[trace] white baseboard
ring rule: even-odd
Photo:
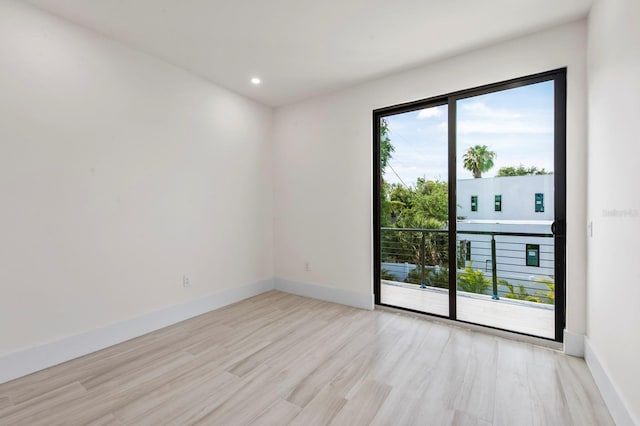
[[[275,289],[281,291],[298,295],[341,304],[363,309],[372,310],[374,306],[374,294],[363,294],[341,289],[323,286],[278,278],[275,278]]]
[[[274,279],[271,278],[237,288],[227,290],[199,299],[150,313],[83,333],[0,357],[0,384],[99,350],[168,326],[274,289]]]
[[[226,290],[206,297],[170,307],[59,340],[5,355],[0,357],[0,384],[7,382],[32,373],[97,351],[208,312],[243,300],[274,289],[289,293],[369,310],[373,309],[374,303],[373,295],[362,294],[340,289],[281,279],[271,278],[237,288]]]
[[[606,367],[601,363],[599,358],[590,343],[588,338],[585,338],[585,359],[593,377],[595,382],[616,425],[621,426],[629,426],[640,425],[640,419],[634,417],[630,409],[631,406],[627,403],[614,382]]]
[[[585,353],[585,336],[579,333],[575,333],[565,329],[563,335],[564,349],[564,353],[571,356],[583,358]]]

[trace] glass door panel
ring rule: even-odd
[[[555,338],[555,261],[554,236],[550,230],[554,219],[554,80],[542,82],[456,100],[456,229],[457,260],[456,275],[456,297],[457,319],[465,321],[547,338]]]
[[[412,310],[449,317],[449,304],[448,201],[448,166],[447,105],[440,105],[381,117],[379,125],[380,133],[381,186],[380,203],[380,303]]]

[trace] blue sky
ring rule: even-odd
[[[550,81],[465,99],[458,101],[457,133],[457,169],[458,179],[471,179],[471,173],[462,167],[462,157],[468,148],[475,145],[487,145],[489,149],[497,153],[494,167],[482,176],[493,177],[500,167],[526,165],[553,171],[553,81]],[[447,105],[385,117],[389,124],[391,141],[395,148],[390,164],[399,175],[399,179],[388,166],[384,177],[387,182],[399,184],[401,179],[406,185],[413,185],[419,176],[432,180],[447,181]]]

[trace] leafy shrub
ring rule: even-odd
[[[508,288],[509,292],[505,294],[506,299],[507,298],[532,302],[540,303],[542,301],[539,297],[531,295],[527,292],[523,284],[519,284],[517,291],[515,289],[513,285],[505,280],[502,281],[506,282],[503,284]]]
[[[536,292],[541,296],[546,299],[546,303],[555,304],[555,283],[552,277],[547,278],[540,278],[536,279],[536,282],[544,283],[547,286],[548,290],[547,292]]]
[[[388,270],[384,268],[381,268],[380,277],[381,281],[382,280],[396,281],[397,279],[395,275],[393,274]]]
[[[425,277],[424,284],[427,286],[442,288],[448,288],[448,267],[438,267],[440,268],[429,269],[425,271]],[[415,284],[422,284],[420,281],[421,275],[420,268],[416,268],[409,272],[404,282]]]
[[[480,270],[473,269],[471,264],[464,269],[464,273],[458,276],[457,283],[457,288],[458,290],[472,293],[485,294],[491,286],[491,281],[485,277],[483,272]]]
[[[420,280],[421,276],[420,269],[419,267],[415,267],[417,268],[411,270],[407,275],[407,276],[404,281],[404,282],[414,284],[421,284]]]
[[[449,269],[446,267],[440,267],[440,268],[427,271],[427,277],[429,281],[431,286],[435,287],[449,289]]]

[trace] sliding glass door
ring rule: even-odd
[[[374,111],[375,220],[375,285],[376,303],[545,338],[561,341],[564,324],[565,87],[565,70],[560,70]]]
[[[554,80],[473,96],[456,100],[457,228],[456,238],[461,255],[460,268],[456,268],[457,278],[457,319],[548,338],[555,338],[555,291],[555,269],[554,242],[551,227],[555,219],[554,205],[555,171],[554,156]]]

